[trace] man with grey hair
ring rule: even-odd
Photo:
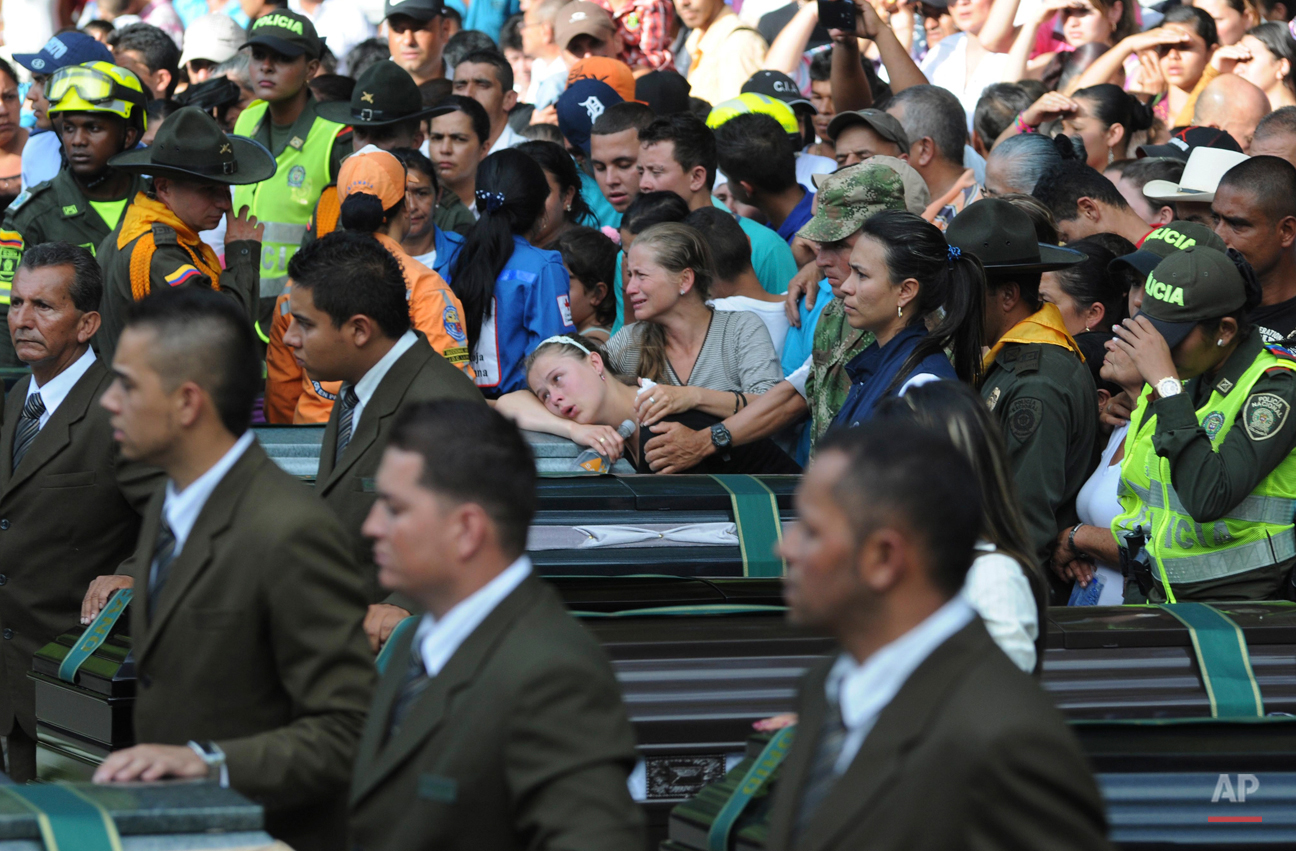
[[[566,0],[542,0],[531,4],[524,14],[524,20],[521,30],[523,54],[532,61],[530,82],[522,98],[523,103],[536,103],[539,109],[550,105],[537,103],[540,86],[547,78],[561,76],[561,80],[548,84],[560,92],[564,88],[568,69],[562,57],[562,46],[558,45],[555,38],[555,21]]]
[[[1274,111],[1261,120],[1257,126],[1252,140],[1250,152],[1252,156],[1275,156],[1286,160],[1296,166],[1296,106],[1286,106]]]
[[[919,173],[927,184],[934,206],[940,204],[932,223],[943,230],[960,211],[981,197],[981,191],[972,170],[964,167],[964,149],[968,139],[966,114],[958,98],[946,89],[929,84],[906,88],[891,99],[886,111],[899,120],[909,140],[908,161]]]
[[[8,774],[20,784],[36,777],[36,732],[33,685],[26,675],[35,651],[82,622],[81,592],[97,575],[113,573],[134,549],[144,505],[159,477],[146,469],[123,462],[117,453],[107,412],[97,404],[113,377],[89,346],[100,324],[98,308],[102,293],[102,271],[87,249],[52,241],[27,249],[14,277],[7,323],[18,358],[30,366],[33,374],[20,380],[8,395],[0,439],[0,559],[4,589],[0,602],[0,733],[7,738]]]

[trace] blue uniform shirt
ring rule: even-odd
[[[846,369],[852,381],[848,396],[833,423],[834,427],[856,426],[870,418],[876,405],[885,397],[897,394],[905,382],[913,376],[926,373],[942,379],[958,380],[953,366],[942,351],[927,356],[898,381],[894,380],[906,360],[927,333],[924,328],[911,326],[903,330],[883,347],[874,342],[847,364]]]
[[[520,237],[514,235],[514,252],[496,281],[491,314],[483,319],[478,339],[472,349],[472,362],[478,386],[488,398],[497,398],[502,394],[525,388],[524,360],[542,340],[555,335],[576,333],[569,302],[569,277],[559,252],[536,248]]]
[[[815,193],[807,190],[803,195],[802,200],[796,205],[777,231],[779,236],[790,245],[798,232],[812,217]]]

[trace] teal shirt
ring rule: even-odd
[[[752,266],[763,288],[774,295],[786,293],[789,281],[796,275],[798,268],[788,243],[773,230],[750,219],[738,216],[738,222],[748,237],[752,247]],[[712,195],[712,205],[720,209],[730,210],[717,198]]]

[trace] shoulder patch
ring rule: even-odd
[[[11,211],[15,212],[25,204],[33,195],[31,188],[24,190],[12,201],[8,208]]]
[[[1042,402],[1036,398],[1019,398],[1011,403],[1007,412],[1006,423],[1010,434],[1019,442],[1023,442],[1032,436],[1037,429],[1042,416]]]
[[[0,230],[0,280],[7,281],[12,281],[22,257],[24,249],[24,241],[20,232],[8,230]]]
[[[1296,352],[1285,346],[1276,343],[1267,345],[1264,347],[1267,352],[1278,358],[1291,363],[1296,367]]]
[[[174,287],[181,285],[202,275],[194,266],[185,263],[174,271],[163,278],[169,286]]]
[[[1242,419],[1247,435],[1254,441],[1260,441],[1272,437],[1282,429],[1290,411],[1290,404],[1279,395],[1272,393],[1255,393],[1248,398],[1243,408]]]

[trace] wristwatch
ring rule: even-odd
[[[714,446],[720,454],[722,458],[726,462],[730,460],[730,455],[729,451],[732,447],[732,436],[728,429],[721,423],[716,423],[711,428],[711,440]]]
[[[1181,393],[1183,389],[1180,379],[1176,377],[1171,376],[1161,379],[1156,383],[1155,388],[1158,394],[1162,398],[1167,398]]]
[[[219,782],[223,786],[228,786],[228,770],[226,764],[226,755],[222,749],[212,741],[203,742],[189,741],[188,745],[196,754],[202,758],[208,769],[208,780]]]

